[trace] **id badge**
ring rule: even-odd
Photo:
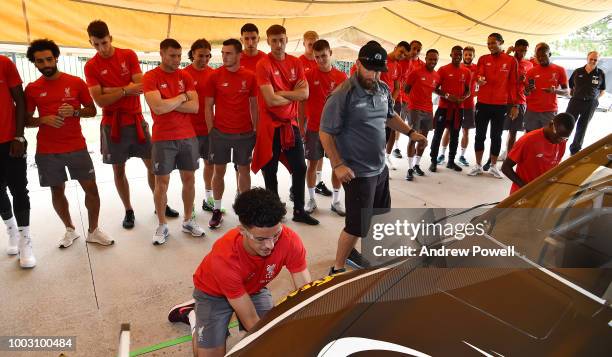
[[[592,84],[598,85],[599,84],[599,80],[597,79],[593,79],[592,82]]]

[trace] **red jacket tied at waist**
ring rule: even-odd
[[[112,142],[119,143],[121,140],[121,119],[120,121],[122,115],[132,115],[135,119],[135,124],[138,141],[141,144],[146,142],[143,126],[142,128],[142,122],[144,119],[140,110],[134,111],[117,110],[113,111],[104,109],[103,112],[103,116],[106,116],[110,117],[111,137]]]

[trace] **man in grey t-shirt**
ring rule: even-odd
[[[393,111],[393,101],[388,86],[380,80],[380,72],[387,71],[386,63],[387,53],[376,41],[370,41],[360,49],[356,65],[358,71],[334,91],[328,99],[323,110],[320,129],[320,139],[333,167],[333,172],[343,184],[345,191],[345,203],[346,209],[345,226],[339,238],[335,264],[330,270],[330,274],[344,271],[345,261],[356,267],[363,267],[368,265],[354,248],[357,240],[366,235],[373,209],[389,209],[391,204],[388,169],[385,165],[385,126],[407,135],[413,140],[426,142],[426,138],[414,130]],[[368,222],[362,222],[362,209],[369,213],[364,216]]]

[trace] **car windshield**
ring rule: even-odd
[[[521,197],[508,208],[495,208],[485,214],[490,223],[489,235],[505,245],[514,246],[517,252],[533,262],[548,269],[594,294],[608,301],[612,300],[612,232],[612,146],[607,144],[572,165],[568,165],[545,182],[541,182],[538,188]]]

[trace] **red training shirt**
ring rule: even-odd
[[[474,63],[467,64],[463,63],[462,62],[462,66],[470,70],[471,74],[470,91],[470,95],[463,103],[463,108],[468,109],[473,109],[475,105],[474,100],[476,93],[476,88],[477,74],[476,76],[477,70],[477,65]]]
[[[257,90],[255,74],[252,72],[243,68],[239,68],[237,72],[231,72],[224,65],[216,70],[209,76],[204,94],[207,97],[214,98],[214,119],[213,124],[216,129],[223,133],[236,134],[252,132],[253,128],[250,110],[250,97],[256,97]]]
[[[514,145],[508,156],[513,161],[517,163],[516,170],[517,175],[526,183],[533,181],[538,177],[559,164],[565,152],[566,145],[566,141],[556,144],[551,143],[544,135],[544,129],[542,128],[530,132],[522,136]],[[511,194],[519,189],[519,186],[513,183],[510,192]]]
[[[271,84],[275,91],[292,91],[299,80],[305,80],[303,65],[299,59],[286,53],[284,60],[276,60],[271,53],[258,62],[256,69],[257,85],[259,88],[263,85]],[[297,125],[298,101],[293,101],[287,105],[274,107],[268,107],[263,99],[258,102],[261,114],[282,119],[292,119],[292,125]],[[272,121],[273,128],[281,125],[281,122],[276,121]]]
[[[526,82],[532,79],[535,81],[535,88],[527,98],[527,110],[534,112],[557,112],[557,96],[555,92],[549,93],[544,92],[543,88],[548,88],[560,86],[568,87],[568,79],[564,68],[560,66],[551,63],[547,66],[543,66],[539,65],[535,66],[527,72]]]
[[[489,54],[480,57],[477,66],[478,67],[476,77],[481,76],[485,77],[486,83],[479,86],[478,99],[479,103],[494,105],[517,104],[518,90],[517,84],[518,78],[518,65],[516,59],[512,56],[502,53],[494,55]]]
[[[419,69],[411,71],[411,72],[406,81],[406,85],[412,86],[408,97],[408,108],[412,110],[420,110],[426,112],[433,113],[432,94],[440,82],[440,77],[436,71],[428,71],[425,66]]]
[[[194,81],[187,71],[181,70],[177,70],[171,73],[163,71],[160,67],[156,68],[147,72],[143,77],[143,92],[159,91],[162,99],[167,99],[175,97],[182,93],[195,90]],[[179,112],[175,110],[165,114],[160,115],[150,112],[153,119],[152,141],[178,140],[195,137],[195,131],[192,122],[192,118],[193,114]]]
[[[518,99],[517,104],[521,104],[526,105],[526,97],[524,93],[525,87],[527,83],[526,75],[529,70],[533,67],[533,63],[525,59],[521,59],[518,63],[518,73],[519,79],[517,83],[518,87]],[[522,76],[524,79],[522,82],[521,79]]]
[[[380,80],[386,83],[389,88],[389,92],[393,95],[394,87],[395,80],[399,80],[399,62],[387,56],[387,66],[388,72],[381,72],[380,76]]]
[[[421,59],[417,57],[416,59],[408,59],[401,62],[401,66],[403,66],[402,71],[402,76],[400,81],[400,85],[402,89],[400,95],[402,103],[409,103],[409,95],[405,93],[404,88],[407,83],[408,77],[412,71],[418,70],[425,67],[425,63]]]
[[[65,103],[69,104],[76,110],[93,103],[86,84],[81,78],[64,73],[60,73],[59,77],[54,80],[50,80],[43,76],[28,85],[25,91],[27,112],[32,113],[38,108],[39,117],[50,115],[58,115],[59,107]],[[86,148],[86,142],[82,134],[79,117],[65,117],[63,127],[57,128],[42,123],[39,127],[37,137],[37,154],[76,152]]]
[[[242,235],[238,227],[229,231],[217,240],[214,244],[211,251],[205,256],[193,275],[194,286],[208,295],[230,299],[238,298],[245,294],[254,294],[258,292],[277,276],[285,265],[291,273],[297,273],[306,269],[306,251],[298,235],[287,226],[283,226],[283,230],[277,242],[270,255],[265,257],[249,255],[244,247],[243,239],[251,239]]]
[[[263,51],[258,50],[257,54],[253,56],[251,56],[247,55],[244,51],[241,53],[240,59],[240,63],[241,67],[242,67],[253,72],[255,72],[257,63],[263,58],[267,56],[266,55]]]
[[[469,69],[460,65],[457,67],[450,63],[437,70],[440,80],[441,91],[444,93],[448,93],[459,98],[464,95],[466,86],[470,87],[471,77],[471,73]],[[439,106],[441,108],[448,108],[451,103],[443,97],[440,97]]]
[[[315,59],[311,60],[307,58],[303,53],[299,58],[303,65],[305,74],[310,72],[318,68],[318,65]]]
[[[306,74],[306,76],[309,86],[309,97],[307,101],[307,105],[309,116],[307,123],[307,130],[318,132],[319,130],[322,111],[327,98],[332,91],[348,78],[345,73],[333,67],[329,72],[324,72],[317,68]]]
[[[9,89],[21,85],[22,81],[15,65],[7,56],[0,55],[0,108],[2,108],[0,111],[0,143],[5,143],[13,140],[15,136],[16,125],[15,110],[15,106],[13,98]]]
[[[111,87],[123,87],[129,85],[132,81],[132,76],[136,74],[142,73],[136,53],[129,49],[115,48],[112,56],[108,58],[104,58],[98,54],[85,63],[84,72],[87,84],[90,87],[98,86],[110,88]],[[136,119],[136,115],[142,116],[142,111],[139,96],[126,96],[103,108],[103,112],[102,125],[110,125],[113,117],[112,112],[116,111],[121,112],[119,120],[121,126],[135,125]]]
[[[197,136],[204,136],[208,135],[208,130],[205,118],[205,94],[208,78],[214,71],[214,69],[208,66],[201,70],[196,69],[192,64],[191,64],[183,69],[193,78],[195,89],[198,95],[199,109],[197,114],[191,114],[192,122],[195,132]]]

